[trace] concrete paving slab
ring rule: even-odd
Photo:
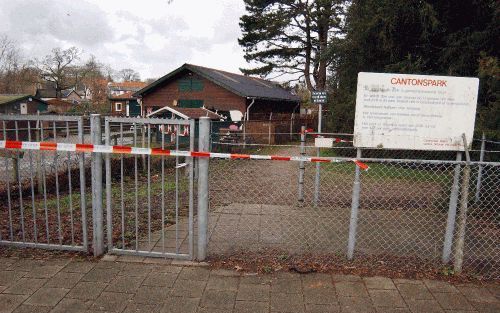
[[[0,294],[0,313],[10,313],[14,311],[24,300],[28,298],[28,296],[26,295],[18,295],[4,294]]]
[[[433,300],[434,298],[427,288],[424,284],[397,284],[397,287],[401,295],[404,299],[417,300]]]
[[[79,282],[69,292],[66,297],[71,298],[83,300],[91,300],[96,299],[99,295],[106,287],[108,283],[98,282]]]
[[[366,277],[363,279],[365,284],[368,289],[396,289],[396,287],[393,282],[390,278],[382,277]]]
[[[240,283],[240,285],[237,296],[237,300],[241,300],[259,302],[268,302],[270,298],[270,285],[254,284],[244,284]]]
[[[56,313],[127,312],[171,312],[216,313],[305,312],[309,313],[350,312],[363,313],[367,312],[382,313],[463,313],[500,312],[500,302],[497,296],[499,288],[495,284],[485,285],[465,284],[456,286],[446,282],[427,280],[392,279],[381,277],[361,278],[357,276],[321,274],[301,274],[289,272],[276,272],[264,275],[227,270],[212,270],[207,267],[175,266],[168,264],[154,264],[104,261],[94,262],[83,261],[31,260],[23,261],[15,259],[10,262],[2,260],[10,269],[0,271],[0,281],[8,286],[0,286],[0,312],[47,312]],[[28,268],[35,265],[39,270]]]
[[[12,294],[17,294],[30,295],[37,291],[37,290],[47,282],[47,279],[24,278],[21,278],[14,284],[10,287],[6,289],[3,293]]]
[[[144,277],[126,276],[117,276],[114,280],[110,282],[105,291],[110,292],[131,293],[135,293],[140,286],[144,279]]]
[[[59,272],[47,281],[46,287],[54,287],[67,288],[69,289],[75,286],[80,280],[84,275],[83,273],[78,273],[62,272],[63,271]]]
[[[105,291],[98,297],[92,305],[91,309],[102,311],[111,312],[120,312],[124,310],[127,305],[129,299],[133,298],[133,294],[120,293],[112,292],[107,292]]]
[[[236,291],[238,290],[239,282],[239,277],[223,276],[211,275],[208,281],[206,288],[208,290]]]
[[[39,306],[28,305],[22,304],[13,311],[13,313],[46,313],[51,311],[51,307]],[[73,312],[68,312],[71,313]]]
[[[364,284],[360,282],[355,282],[345,281],[343,282],[337,282],[335,283],[335,287],[337,291],[338,296],[351,297],[368,297],[367,289],[366,288]]]
[[[201,302],[201,306],[207,308],[217,308],[226,310],[231,311],[235,304],[236,298],[236,291],[220,290],[206,290],[203,295]]]
[[[405,308],[406,305],[403,299],[397,290],[391,290],[369,289],[369,294],[373,303],[375,307],[401,308]]]
[[[69,289],[61,288],[57,288],[45,287],[47,288],[42,288],[37,291],[32,295],[30,297],[26,302],[26,304],[44,306],[49,306],[54,307],[69,291]]]

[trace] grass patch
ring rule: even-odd
[[[447,183],[451,181],[453,177],[453,166],[445,164],[437,165],[428,164],[406,163],[393,162],[387,163],[366,162],[369,167],[369,171],[362,171],[362,177],[365,179],[380,179],[399,180],[417,182],[430,182]],[[322,165],[322,172],[331,173],[348,174],[353,175],[356,165],[351,162],[345,162],[341,163],[334,163],[326,165]],[[335,157],[337,156],[334,150],[321,150],[321,157]]]

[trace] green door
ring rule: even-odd
[[[129,115],[132,117],[140,116],[140,106],[137,101],[130,101],[129,104]]]

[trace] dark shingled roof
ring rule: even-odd
[[[56,95],[56,90],[54,89],[37,89],[36,94],[35,96],[39,98],[57,98]],[[64,98],[68,97],[74,90],[72,89],[67,89],[65,90],[61,90],[61,97]],[[77,95],[81,97],[76,91],[74,92],[78,94]]]
[[[0,94],[0,105],[9,104],[13,103],[17,101],[21,101],[26,99],[31,98],[44,104],[48,104],[46,102],[36,97],[29,94]]]
[[[245,97],[261,99],[298,102],[299,98],[276,83],[266,80],[258,78],[236,74],[210,68],[189,64],[184,65],[164,76],[142,89],[136,92],[135,95],[143,95],[151,92],[164,83],[183,71],[187,70],[197,74],[214,83],[240,96]]]

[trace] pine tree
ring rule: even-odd
[[[246,61],[257,63],[257,66],[251,69],[240,69],[244,74],[258,74],[264,77],[274,72],[277,77],[288,74],[298,78],[293,80],[304,80],[308,90],[324,90],[326,85],[327,69],[329,62],[328,53],[331,39],[339,30],[344,1],[338,0],[244,0],[247,13],[241,17],[240,26],[243,34],[238,43],[244,48]]]

